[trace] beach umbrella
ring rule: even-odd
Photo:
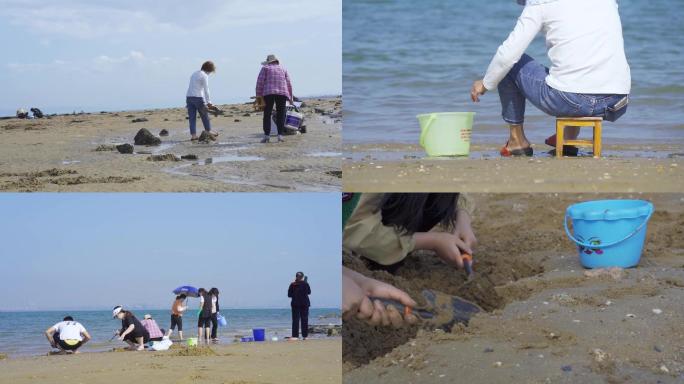
[[[191,286],[186,286],[188,285],[185,286],[180,286],[173,290],[173,293],[177,295],[184,294],[189,297],[199,297],[198,288]]]

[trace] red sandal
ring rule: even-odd
[[[533,157],[533,151],[532,147],[529,147],[511,150],[508,147],[509,141],[501,148],[500,153],[501,157]]]

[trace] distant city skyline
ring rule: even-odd
[[[253,95],[260,64],[269,53],[277,54],[291,75],[296,96],[340,95],[342,91],[341,0],[295,0],[291,1],[207,0],[200,6],[179,0],[158,1],[108,0],[93,2],[82,0],[68,0],[57,3],[46,0],[0,0],[0,41],[8,54],[0,64],[0,83],[4,84],[0,98],[0,115],[13,114],[17,108],[39,107],[46,113],[69,113],[73,111],[134,110],[183,106],[189,77],[206,60],[214,60],[218,70],[210,79],[212,97],[217,104],[245,102]]]
[[[178,286],[187,284],[209,288],[216,286],[221,292],[221,303],[223,308],[288,308],[287,288],[297,271],[303,271],[310,277],[312,306],[318,308],[339,308],[341,304],[341,241],[339,193],[137,194],[120,193],[110,194],[6,194],[0,194],[0,231],[4,240],[2,250],[3,282],[10,292],[0,304],[0,311],[51,310],[106,310],[119,304],[134,308],[167,309],[174,297],[171,291]]]

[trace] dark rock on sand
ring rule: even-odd
[[[168,136],[169,134],[168,130],[164,129],[162,129],[159,134],[159,136]]]
[[[216,138],[210,134],[206,131],[202,131],[202,132],[199,137],[199,142],[204,143],[208,143],[212,141],[216,141]]]
[[[238,123],[236,122],[241,122],[241,120],[239,119],[234,119],[234,122]]]
[[[250,113],[247,113],[243,114],[243,117],[249,117],[252,115]]]
[[[155,136],[146,129],[142,127],[137,133],[134,139],[135,145],[161,145],[161,139]]]
[[[194,154],[187,154],[189,155],[185,155],[181,156],[181,159],[186,160],[198,160],[198,156]]]
[[[148,157],[147,160],[150,161],[180,161],[182,160],[173,154],[162,154],[160,155],[153,155]]]
[[[126,144],[117,145],[116,148],[121,154],[132,154],[134,151],[134,147],[131,145],[126,143]]]
[[[147,122],[148,120],[149,119],[142,117],[144,118],[137,118],[132,120],[132,123]]]

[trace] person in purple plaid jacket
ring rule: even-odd
[[[277,57],[271,54],[267,56],[266,61],[262,62],[262,67],[257,80],[256,89],[256,94],[257,98],[263,98],[264,104],[263,126],[264,136],[260,143],[266,143],[270,141],[271,125],[271,115],[275,104],[276,112],[276,122],[278,134],[278,142],[284,142],[283,136],[286,116],[286,106],[287,102],[293,103],[293,98],[292,87],[287,70],[281,66]]]

